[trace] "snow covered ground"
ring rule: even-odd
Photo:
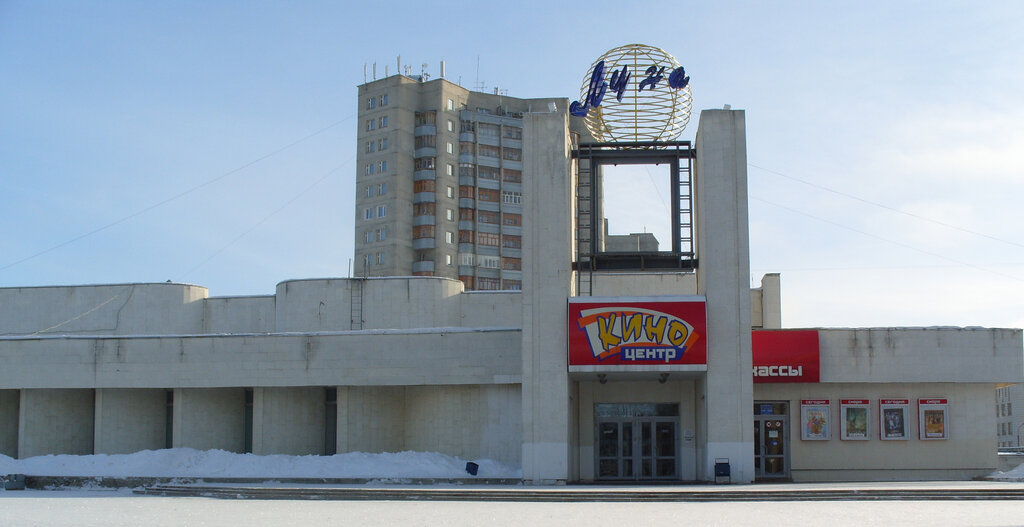
[[[990,475],[989,478],[1000,481],[1024,481],[1024,463],[1011,470],[1004,472],[996,472]],[[1023,518],[1021,522],[1024,522]]]
[[[418,478],[472,478],[465,470],[467,461],[473,461],[479,465],[478,478],[520,478],[521,470],[490,460],[466,460],[436,453],[422,452],[406,452],[373,454],[356,452],[326,456],[304,456],[236,454],[220,450],[203,451],[185,448],[179,448],[120,455],[53,455],[33,457],[20,460],[0,455],[0,475],[13,474],[56,476],[162,477],[227,478],[374,478],[385,479]]]

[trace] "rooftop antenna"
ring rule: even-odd
[[[388,65],[385,65],[385,78],[389,77],[389,74]]]
[[[401,64],[401,57],[402,56],[398,55],[396,61],[396,74],[400,75],[402,71]]]
[[[377,78],[377,65],[375,61],[373,64],[372,72],[373,74],[373,80],[376,80]]]
[[[427,72],[428,64],[429,63],[422,63],[421,68],[421,76],[423,81],[425,81],[429,79],[429,73]]]
[[[364,62],[364,72],[363,70],[364,76],[364,83],[366,83],[367,79],[367,63]]]
[[[442,59],[440,63],[440,78],[445,78],[445,61]]]

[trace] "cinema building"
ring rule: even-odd
[[[962,479],[996,470],[995,385],[1023,381],[1022,330],[967,328],[782,328],[780,276],[767,274],[756,289],[750,288],[744,111],[702,110],[695,141],[654,144],[588,143],[573,134],[567,99],[516,118],[522,129],[521,290],[467,291],[464,282],[450,277],[412,276],[291,280],[279,283],[273,296],[211,297],[203,286],[168,283],[0,289],[0,454],[21,458],[49,454],[125,453],[173,446],[271,454],[326,455],[343,452],[436,451],[470,460],[488,458],[521,467],[523,482],[546,484],[623,481],[709,482]],[[673,183],[674,235],[663,250],[612,251],[601,224],[601,169],[611,162],[670,166]]]

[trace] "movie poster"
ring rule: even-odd
[[[948,399],[919,399],[918,403],[919,413],[919,438],[922,440],[941,440],[948,439]]]
[[[860,399],[849,399],[845,400],[841,400],[841,440],[870,440],[869,432],[869,401]]]
[[[801,440],[829,440],[831,437],[830,414],[830,401],[826,399],[824,400],[801,400]]]
[[[909,411],[909,399],[880,399],[879,404],[879,414],[880,438],[883,440],[905,440],[909,439],[909,432],[907,418]]]

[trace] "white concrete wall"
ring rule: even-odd
[[[461,318],[459,326],[464,327],[520,327],[522,314],[522,296],[520,291],[471,291],[460,295]]]
[[[276,316],[275,303],[275,296],[222,297],[209,298],[204,301],[203,333],[215,334],[228,333],[248,333],[271,332],[275,331]]]
[[[482,384],[519,382],[521,363],[519,330],[438,329],[418,331],[369,331],[334,334],[293,335],[229,335],[180,338],[125,337],[100,339],[86,338],[20,338],[0,341],[0,389],[77,387],[118,388],[256,386],[415,385],[420,384]]]
[[[257,455],[281,454],[294,455],[324,455],[325,421],[325,388],[319,387],[277,388],[265,387],[254,389],[253,438],[253,453]]]
[[[97,389],[96,394],[94,435],[94,449],[96,454],[124,454],[147,450],[161,449],[166,447],[166,391],[162,389]]]
[[[420,451],[439,452],[468,460],[491,459],[513,466],[520,466],[521,412],[521,391],[518,385],[463,385],[459,386],[351,387],[339,387],[339,413],[338,452],[358,451],[371,452]]]
[[[693,295],[697,294],[696,274],[691,272],[644,272],[640,273],[594,273],[593,277],[592,296],[639,296],[662,295]]]
[[[698,293],[706,297],[707,315],[708,370],[703,384],[706,412],[702,417],[706,419],[703,459],[698,471],[700,479],[713,480],[713,466],[716,458],[730,459],[733,483],[751,482],[754,477],[753,455],[751,351],[751,300],[749,290],[749,243],[747,205],[745,126],[744,111],[704,110],[701,114],[696,140],[696,160],[694,178],[696,242],[699,265],[697,271]]]
[[[18,455],[19,406],[20,392],[17,390],[0,390],[0,455],[5,455],[16,459]]]
[[[39,390],[21,390],[20,403],[20,416],[18,430],[18,458],[22,459],[41,455],[56,454],[67,454],[84,455],[93,454],[94,428],[94,391],[90,389],[69,389]]]
[[[212,389],[174,389],[173,429],[172,439],[174,448],[192,448],[200,450],[218,449],[239,453],[244,451],[245,443],[245,392],[243,388],[216,388]]]
[[[755,400],[790,401],[791,468],[794,481],[912,480],[917,479],[965,479],[990,473],[996,469],[997,461],[994,431],[996,420],[992,403],[993,383],[801,383],[797,384],[755,384]],[[830,399],[832,412],[832,439],[827,441],[801,441],[800,436],[800,399]],[[861,398],[870,400],[870,441],[843,441],[839,439],[839,399]],[[879,398],[903,398],[911,400],[908,418],[910,440],[879,440],[878,402]],[[949,403],[948,440],[918,440],[918,398],[947,398]]]
[[[579,446],[578,451],[579,477],[581,481],[590,482],[595,480],[595,426],[594,403],[674,403],[679,404],[678,434],[680,481],[694,481],[698,480],[697,467],[697,459],[698,453],[696,440],[684,441],[683,437],[689,432],[692,437],[696,438],[696,401],[697,397],[694,380],[670,381],[663,384],[655,382],[609,382],[602,384],[592,381],[579,382],[579,395],[578,399],[579,415],[578,428]]]
[[[986,383],[1009,382],[1021,382],[1024,377],[1024,346],[1021,329],[949,328],[866,328],[862,329],[820,329],[821,382],[900,382],[904,383],[929,382]],[[992,395],[987,406],[992,406]]]
[[[183,284],[159,283],[155,284],[140,284],[11,288],[0,288],[0,336],[37,333],[48,334],[186,334],[202,332],[203,300],[207,295],[206,288]]]
[[[568,140],[568,117],[562,108],[558,113],[544,114],[533,113],[524,115],[523,169],[523,194],[530,197],[523,206],[522,269],[523,282],[522,303],[522,463],[524,480],[537,483],[558,483],[568,480],[573,446],[570,442],[572,425],[569,408],[570,384],[567,371],[567,301],[573,281],[571,266],[573,250],[572,189],[571,152]]]

